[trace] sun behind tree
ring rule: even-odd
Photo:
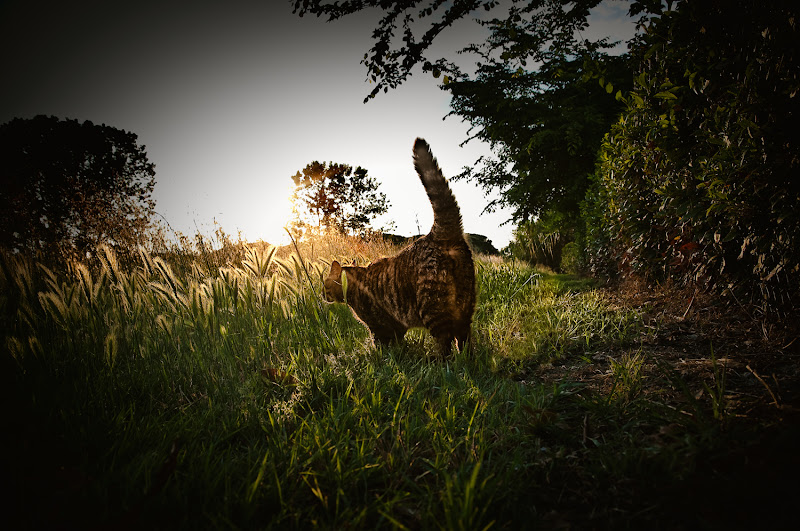
[[[368,175],[368,171],[360,166],[353,169],[350,165],[330,162],[324,163],[314,161],[292,176],[295,188],[292,194],[292,220],[289,225],[290,230],[294,236],[301,236],[316,229],[322,232],[335,231],[344,234],[363,234],[371,229],[370,224],[377,217],[387,212],[390,204],[384,193],[378,191],[379,183]]]

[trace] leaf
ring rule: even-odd
[[[668,100],[673,100],[677,99],[677,96],[673,93],[669,91],[663,91],[656,94],[655,95],[656,98]]]

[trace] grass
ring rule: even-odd
[[[684,408],[643,390],[645,356],[634,344],[645,332],[641,313],[618,307],[586,280],[535,271],[524,264],[480,260],[477,266],[479,290],[474,351],[440,361],[428,355],[436,349],[426,332],[412,331],[404,345],[380,350],[345,306],[324,304],[318,296],[329,259],[366,261],[391,250],[340,241],[278,252],[265,246],[242,249],[239,260],[212,271],[202,261],[170,263],[169,257],[140,253],[138,266],[121,267],[111,249],[103,249],[96,268],[72,263],[59,273],[18,257],[5,256],[2,267],[3,374],[6,470],[17,484],[10,499],[11,515],[25,527],[233,528],[480,529],[578,527],[670,526],[680,521],[663,497],[696,471],[700,457],[734,439],[723,366],[714,358],[714,379],[703,385],[713,400],[697,399],[679,373],[664,369],[660,386],[686,396]],[[545,377],[542,372],[564,364],[607,371],[614,385],[597,389],[577,379]],[[604,365],[592,361],[595,353],[616,350],[623,354]]]

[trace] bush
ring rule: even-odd
[[[800,40],[797,30],[798,6],[788,1],[766,3],[747,0],[733,8],[724,3],[681,2],[676,9],[652,18],[634,52],[641,62],[634,89],[626,99],[627,111],[606,137],[601,154],[597,194],[588,207],[596,217],[589,230],[594,249],[593,264],[596,271],[613,266],[623,273],[639,272],[651,279],[673,278],[685,282],[697,282],[718,292],[730,291],[753,301],[787,307],[795,304],[800,285],[800,219],[798,215],[800,148],[796,124],[798,112],[798,52]]]
[[[565,245],[562,251],[561,261],[561,265],[560,269],[566,273],[577,274],[581,273],[583,269],[581,261],[581,254],[579,246],[576,242],[570,242]]]

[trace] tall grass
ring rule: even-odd
[[[523,368],[629,339],[638,321],[632,312],[610,310],[599,293],[566,278],[544,276],[519,263],[478,262],[479,301],[473,351],[441,362],[427,356],[436,349],[427,332],[412,332],[405,344],[383,349],[374,347],[367,331],[344,306],[324,303],[318,294],[330,259],[363,262],[393,250],[384,247],[351,245],[343,240],[300,245],[289,252],[266,246],[244,248],[241,262],[209,271],[203,261],[171,263],[169,257],[140,252],[138,265],[123,269],[110,248],[101,249],[97,268],[74,262],[58,272],[19,257],[2,258],[2,326],[10,394],[4,451],[17,457],[8,465],[18,484],[12,499],[15,515],[31,528],[58,525],[164,528],[419,528],[478,529],[529,526],[562,509],[588,479],[611,482],[618,469],[606,466],[623,458],[604,449],[602,430],[586,434],[586,426],[610,405],[582,394],[580,385],[524,383],[513,377]],[[635,468],[646,452],[628,443],[626,462],[635,478],[672,465],[672,457],[649,459],[646,469]],[[612,492],[598,492],[578,503],[589,513],[612,515],[619,502]],[[632,439],[647,426],[624,432]]]
[[[587,284],[566,275],[554,275],[535,271],[518,263],[494,264],[479,262],[480,300],[476,313],[477,332],[497,356],[536,363],[558,359],[570,353],[587,350],[603,342],[621,342],[629,338],[640,323],[636,314],[609,310],[607,302],[600,291],[587,289]]]

